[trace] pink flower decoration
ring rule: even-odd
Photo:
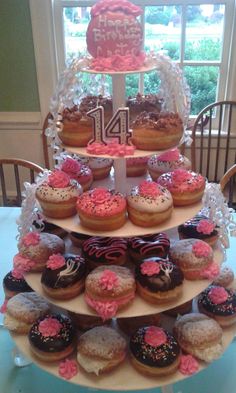
[[[99,280],[99,283],[102,289],[107,290],[111,290],[118,285],[118,281],[119,281],[117,274],[111,271],[112,270],[105,269],[102,274]]]
[[[181,355],[179,369],[180,372],[185,375],[191,375],[195,373],[199,370],[199,364],[197,360],[191,355]]]
[[[177,161],[180,157],[180,153],[178,149],[176,148],[165,152],[158,156],[158,161],[168,161],[172,162],[173,161]]]
[[[190,179],[192,178],[192,176],[191,172],[183,169],[177,169],[172,172],[172,175],[174,182],[179,183],[185,182]]]
[[[12,276],[17,279],[23,279],[24,277],[21,271],[17,270],[18,269],[13,269],[11,272]]]
[[[215,228],[215,224],[212,222],[206,219],[202,219],[204,220],[200,220],[197,226],[197,232],[205,234],[211,234]]]
[[[200,272],[201,277],[209,280],[213,279],[219,275],[220,271],[218,264],[214,262],[212,262],[212,263]]]
[[[139,184],[139,191],[141,196],[148,197],[156,197],[162,194],[158,185],[157,184],[157,183],[149,181],[144,181]]]
[[[78,372],[78,366],[76,361],[75,360],[65,359],[65,360],[60,362],[59,367],[59,375],[63,378],[67,380],[69,380],[75,376]]]
[[[127,155],[133,155],[135,150],[135,146],[126,145],[122,145],[116,142],[110,142],[106,145],[102,143],[98,142],[94,142],[90,144],[88,144],[87,149],[86,149],[88,153],[97,155],[106,154],[112,156],[116,156],[121,157]]]
[[[8,299],[5,299],[3,304],[1,305],[0,309],[0,313],[4,314],[5,312],[6,314],[7,308]]]
[[[145,342],[153,347],[157,347],[162,345],[166,343],[167,339],[167,337],[165,333],[161,328],[155,326],[152,326],[148,327],[145,333],[144,340]]]
[[[30,259],[25,257],[24,257],[19,253],[15,255],[13,259],[13,270],[15,270],[18,272],[14,274],[19,274],[21,273],[22,275],[27,272],[31,270],[35,265],[36,263]]]
[[[200,258],[201,257],[207,257],[212,253],[212,249],[206,242],[202,241],[198,241],[192,246],[192,250],[195,256]]]
[[[55,170],[49,175],[48,180],[48,185],[54,188],[65,188],[69,186],[70,184],[70,177],[64,172],[60,170]]]
[[[160,267],[158,263],[151,260],[147,260],[141,264],[140,269],[141,267],[141,272],[143,275],[152,276],[159,273],[160,271]]]
[[[99,15],[107,11],[111,11],[114,12],[122,10],[126,13],[124,14],[130,14],[134,16],[138,16],[142,14],[144,12],[143,11],[140,7],[133,4],[126,0],[121,0],[118,2],[113,2],[110,0],[104,0],[98,2],[92,7],[91,12],[91,16],[94,17]]]
[[[101,188],[96,188],[91,191],[91,199],[92,199],[94,203],[98,204],[102,204],[106,201],[110,199],[110,195],[109,191],[105,188]]]
[[[104,321],[109,319],[115,317],[118,307],[118,305],[116,301],[107,302],[103,302],[96,300],[91,299],[89,296],[85,295],[85,300],[90,307],[93,308],[102,319]]]
[[[209,291],[208,295],[210,299],[213,304],[221,304],[225,302],[228,298],[228,292],[224,289],[226,288],[220,287],[214,287]]]
[[[57,335],[60,331],[62,327],[62,324],[56,319],[52,317],[48,317],[41,321],[40,322],[38,328],[39,332],[41,333],[43,337],[53,337]]]
[[[77,174],[81,169],[81,164],[76,160],[72,158],[68,157],[67,157],[63,162],[61,166],[61,170],[68,174],[70,177],[73,176],[77,175]]]
[[[26,246],[36,245],[39,244],[40,238],[40,234],[36,232],[29,232],[29,233],[25,235],[22,239],[22,243]]]
[[[46,264],[47,268],[52,269],[50,270],[55,270],[61,268],[59,267],[63,267],[66,264],[65,259],[61,254],[52,254],[49,258]]]

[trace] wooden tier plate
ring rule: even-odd
[[[76,232],[92,236],[115,237],[121,237],[140,236],[153,233],[162,232],[174,227],[176,227],[184,222],[189,219],[193,217],[199,212],[202,207],[202,203],[199,202],[190,206],[179,207],[175,207],[170,218],[157,226],[145,228],[134,225],[128,218],[125,224],[120,228],[116,230],[110,231],[101,231],[89,229],[81,225],[78,215],[69,218],[63,219],[54,219],[46,216],[46,220],[70,232]]]
[[[182,304],[192,299],[204,290],[207,286],[211,284],[212,280],[199,280],[193,281],[185,280],[183,286],[183,293],[177,300],[159,305],[152,304],[144,301],[137,293],[133,302],[125,308],[117,313],[117,317],[120,318],[133,317],[158,313],[162,312]],[[57,300],[51,298],[44,293],[41,283],[41,273],[26,273],[25,278],[30,287],[39,294],[47,299],[48,301],[61,308],[77,313],[89,315],[98,315],[93,310],[88,307],[84,300],[84,295],[82,294],[71,300]],[[214,252],[214,260],[220,265],[223,260],[223,254],[218,248]]]
[[[69,382],[83,386],[111,391],[122,390],[139,390],[153,388],[160,386],[171,385],[188,377],[178,371],[167,377],[154,377],[146,376],[137,372],[132,366],[128,357],[119,367],[108,373],[98,376],[93,375],[86,373],[80,368],[78,374],[69,381]],[[61,378],[58,373],[58,363],[48,364],[37,359],[31,352],[29,342],[27,336],[12,334],[12,337],[20,350],[38,366],[47,372],[59,378]],[[224,351],[229,346],[235,335],[236,326],[234,325],[223,330],[223,341]],[[206,362],[199,362],[199,371],[205,369],[208,365]],[[77,358],[75,354],[73,358]]]

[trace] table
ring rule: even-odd
[[[32,364],[32,365],[22,368],[15,368],[13,361],[12,350],[14,347],[14,343],[5,329],[0,328],[0,393],[7,393],[78,393],[78,391],[85,393],[93,392],[95,389],[80,387],[56,378],[48,374]],[[210,365],[207,369],[196,375],[183,381],[176,383],[173,388],[174,393],[232,393],[235,391],[236,379],[236,341],[233,342],[221,358]],[[0,277],[1,283],[5,274],[11,269],[13,256],[17,253],[17,243],[16,239],[17,233],[17,227],[16,220],[20,213],[20,208],[6,208],[0,207],[0,239],[1,261]],[[227,252],[227,261],[234,269],[236,274],[235,258],[236,252],[236,238],[230,238],[231,247]],[[158,393],[162,391],[157,388],[143,391],[146,393]],[[2,304],[4,297],[3,291],[1,286],[0,291],[0,303]],[[168,393],[168,386],[164,392]],[[125,380],[124,382],[124,391],[125,389]],[[105,391],[98,392],[105,393]]]

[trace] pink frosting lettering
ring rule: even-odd
[[[62,327],[62,324],[56,319],[52,317],[49,317],[39,322],[38,329],[42,336],[47,337],[53,337],[57,335],[60,331]]]
[[[150,260],[151,261],[146,260],[148,261],[143,262],[140,267],[141,268],[141,272],[143,275],[152,276],[159,273],[160,272],[160,268],[159,264],[155,262]]]
[[[139,191],[141,196],[148,197],[156,197],[162,194],[157,183],[149,181],[144,181],[139,184]]]
[[[70,184],[70,177],[64,172],[60,170],[55,170],[50,174],[48,178],[48,185],[54,188],[65,188],[69,186]]]
[[[0,313],[5,314],[7,310],[7,307],[8,299],[5,299],[3,303],[0,308]]]
[[[22,243],[26,246],[36,245],[39,244],[40,238],[40,234],[36,232],[29,232],[29,233],[25,235],[22,239]]]
[[[195,373],[199,370],[199,364],[197,360],[191,355],[181,355],[179,369],[180,372],[185,375],[191,375]]]
[[[211,234],[215,228],[215,224],[212,222],[206,219],[202,219],[204,220],[200,220],[197,226],[197,232],[205,234]]]
[[[15,255],[13,259],[13,270],[15,270],[14,274],[22,274],[22,275],[27,272],[31,270],[36,264],[35,262],[28,258],[24,257],[18,253],[18,254]],[[17,273],[16,272],[17,270]]]
[[[76,361],[75,360],[65,359],[65,360],[60,362],[58,371],[60,376],[65,379],[68,380],[69,380],[75,376],[78,372],[78,366]]]
[[[71,178],[71,176],[75,176],[81,169],[81,164],[76,160],[72,158],[68,157],[63,161],[63,162],[61,166],[61,170],[68,174]]]
[[[202,276],[200,277],[210,280],[216,278],[219,274],[220,273],[220,269],[217,263],[213,262],[211,264],[201,271],[200,275]]]
[[[220,287],[215,287],[211,288],[208,295],[210,299],[213,304],[221,304],[225,302],[228,298],[228,292],[224,289],[226,288]]]
[[[50,268],[51,270],[55,270],[59,268],[64,266],[66,262],[65,263],[65,258],[60,254],[54,254],[50,256],[46,264],[47,268]]]
[[[179,160],[180,156],[180,153],[178,149],[176,148],[165,152],[158,156],[157,160],[159,161],[170,162]]]
[[[205,242],[201,241],[197,241],[192,247],[192,250],[195,256],[198,257],[207,257],[211,254],[212,250],[212,248]]]
[[[102,289],[107,290],[111,290],[115,287],[117,287],[119,280],[117,274],[110,270],[106,269],[105,269],[102,274],[99,280],[99,283]]]
[[[153,347],[157,347],[162,345],[166,343],[167,339],[167,337],[163,329],[159,328],[155,326],[152,326],[148,327],[145,333],[144,338],[145,343],[146,343],[152,346]]]
[[[191,172],[183,169],[177,169],[172,172],[173,182],[180,183],[185,182],[192,178],[192,176]]]

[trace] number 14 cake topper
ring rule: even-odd
[[[103,106],[99,106],[94,109],[88,112],[87,115],[93,119],[93,124],[94,138],[89,143],[98,142],[106,144],[106,139],[113,138],[117,138],[120,145],[121,144],[128,144],[131,136],[131,133],[129,129],[129,108],[125,107],[123,108],[119,108],[113,116],[109,121],[106,127],[104,125],[104,110]]]

